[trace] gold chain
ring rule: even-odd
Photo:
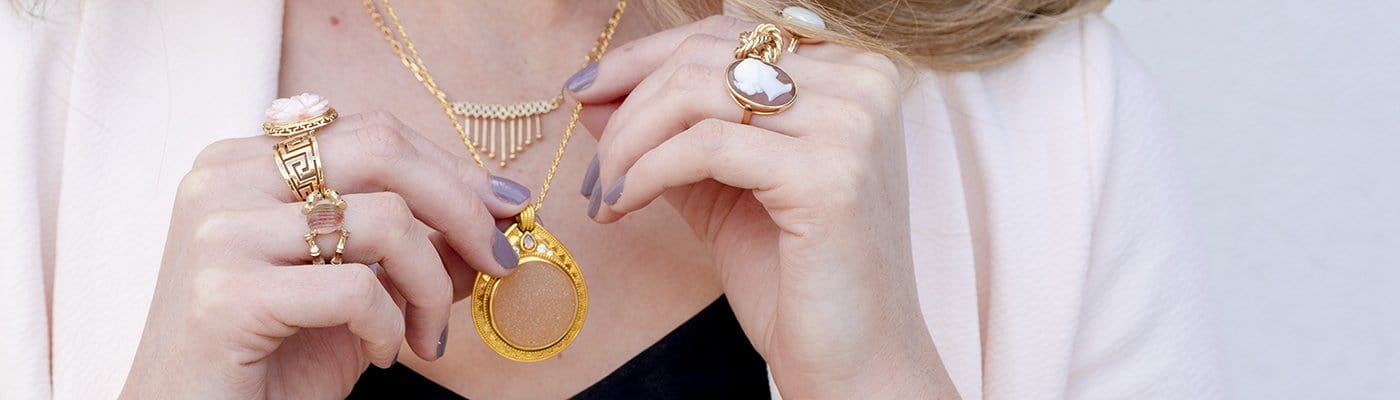
[[[469,139],[461,123],[453,112],[453,105],[431,76],[400,21],[389,0],[379,0],[397,30],[398,37],[402,37],[402,43],[395,38],[394,32],[389,29],[373,0],[363,0],[363,4],[395,54],[399,56],[403,64],[436,98],[464,144],[468,149],[475,163],[483,169],[487,168]],[[547,172],[532,211],[536,211],[542,206],[571,136],[578,122],[582,108],[582,103],[575,103],[570,119],[564,131],[554,158]],[[597,61],[605,52],[625,9],[628,0],[620,0],[592,49],[586,57],[583,65]]]

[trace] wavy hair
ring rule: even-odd
[[[830,41],[866,49],[884,54],[902,62],[949,70],[975,70],[1013,59],[1026,51],[1042,36],[1062,22],[1102,10],[1111,0],[790,0],[780,1],[758,0],[725,0],[729,5],[771,22],[776,21],[780,8],[791,5],[803,6],[821,15],[827,24],[827,31],[811,35]],[[646,7],[660,21],[678,25],[720,13],[721,1],[647,0]]]

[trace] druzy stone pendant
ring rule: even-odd
[[[479,272],[473,288],[471,304],[472,316],[478,332],[488,346],[502,356],[515,361],[528,362],[544,360],[559,353],[570,345],[582,328],[587,310],[587,292],[582,274],[569,251],[548,231],[537,223],[534,216],[534,206],[529,206],[517,217],[517,221],[505,231],[506,238],[519,254],[519,262],[511,275],[500,279]]]

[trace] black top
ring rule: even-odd
[[[576,399],[683,399],[687,398],[766,399],[770,396],[765,362],[753,348],[744,335],[725,297],[721,296],[716,301],[601,380],[572,397]],[[368,368],[359,379],[348,398],[353,399],[464,399],[402,365],[397,364],[388,369]]]

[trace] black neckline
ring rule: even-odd
[[[571,397],[577,399],[659,398],[724,398],[729,399],[770,398],[766,364],[748,341],[723,295],[697,314],[602,379]],[[400,399],[465,399],[401,364],[382,370],[371,366],[362,375],[348,398],[353,399],[395,398]]]

